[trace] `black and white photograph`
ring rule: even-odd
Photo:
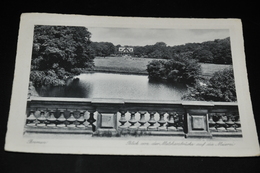
[[[17,80],[24,82],[14,84],[12,105],[20,105],[11,109],[7,137],[6,150],[30,152],[88,154],[167,155],[236,156],[247,156],[259,154],[259,147],[255,130],[252,109],[250,104],[245,67],[242,45],[241,25],[238,19],[203,19],[197,20],[127,18],[73,16],[35,14],[25,14],[24,19],[21,23],[16,66]],[[22,100],[22,105],[14,99]],[[19,119],[15,116],[19,110]],[[12,119],[20,120],[12,123]],[[14,134],[19,137],[14,139]],[[42,15],[40,19],[36,17]],[[13,141],[18,141],[19,145]]]

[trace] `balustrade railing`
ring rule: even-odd
[[[225,137],[227,136],[242,137],[241,126],[239,118],[237,103],[211,102],[175,102],[163,101],[159,102],[149,101],[125,100],[90,99],[62,98],[49,98],[35,97],[28,100],[27,107],[27,115],[25,128],[26,132],[51,133],[81,133],[97,135],[110,133],[118,136],[132,134],[155,135],[165,135],[174,136],[174,135],[190,137],[210,137],[218,136]]]
[[[213,114],[209,114],[209,127],[211,132],[237,132],[241,131],[241,124],[239,119],[239,115],[229,114],[217,114],[211,113]]]

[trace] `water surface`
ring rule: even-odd
[[[125,74],[105,73],[101,73],[97,72],[93,73],[82,74],[78,76],[79,80],[78,81],[68,80],[66,86],[58,87],[46,87],[36,88],[40,96],[45,97],[64,97],[87,98],[116,98],[131,99],[154,100],[180,100],[183,94],[187,92],[187,88],[184,84],[176,83],[172,84],[165,82],[154,82],[149,81],[148,76],[144,75],[131,75]]]

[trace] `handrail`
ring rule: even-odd
[[[60,102],[80,102],[103,103],[119,103],[126,104],[130,103],[143,104],[177,104],[186,105],[193,106],[191,105],[208,106],[238,106],[237,102],[223,102],[203,101],[181,101],[161,100],[143,100],[137,99],[139,100],[131,99],[121,99],[113,98],[115,99],[99,98],[78,98],[58,97],[31,97],[27,100],[30,101],[41,101]]]

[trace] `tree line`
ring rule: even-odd
[[[168,59],[175,59],[176,57],[180,57],[184,55],[203,63],[227,64],[232,64],[231,51],[230,42],[230,38],[228,37],[224,39],[216,39],[213,41],[208,41],[200,43],[188,43],[183,45],[171,46],[167,46],[167,44],[163,42],[158,42],[153,45],[139,46],[130,46],[134,48],[134,56],[139,57],[145,58]],[[116,47],[113,43],[107,42],[91,42],[90,46],[96,56],[115,56],[119,54],[118,49],[122,45],[116,45]]]

